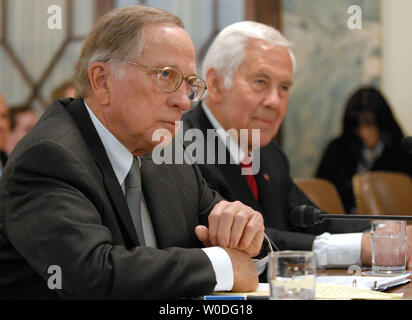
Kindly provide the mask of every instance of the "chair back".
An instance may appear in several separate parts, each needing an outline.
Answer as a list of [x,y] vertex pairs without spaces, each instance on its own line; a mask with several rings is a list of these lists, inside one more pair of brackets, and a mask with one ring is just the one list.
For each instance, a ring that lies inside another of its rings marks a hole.
[[325,179],[319,178],[295,178],[294,181],[299,188],[318,208],[327,213],[334,214],[344,214],[345,212],[341,199],[334,184],[329,181]]
[[358,214],[383,215],[412,215],[412,179],[406,174],[394,172],[374,171],[354,175],[352,181]]

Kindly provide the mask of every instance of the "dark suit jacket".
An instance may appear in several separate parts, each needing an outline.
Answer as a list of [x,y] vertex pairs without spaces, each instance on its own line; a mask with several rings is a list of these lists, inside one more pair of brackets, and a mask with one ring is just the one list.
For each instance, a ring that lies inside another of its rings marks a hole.
[[[23,138],[14,151],[0,181],[0,298],[63,298],[157,299],[196,296],[211,293],[216,283],[215,275],[210,261],[200,247],[194,229],[199,222],[205,224],[210,210],[222,198],[209,189],[196,166],[182,165],[155,165],[149,156],[143,157],[141,170],[143,189],[150,214],[159,249],[139,246],[126,201],[100,139],[81,100],[66,99],[56,101],[46,112],[32,131]],[[62,290],[50,290],[46,284],[51,275],[48,271],[50,265],[60,266],[62,274]]]
[[[214,164],[207,164],[206,160],[199,167],[209,186],[217,191],[225,198],[230,201],[238,200],[262,213],[265,224],[265,232],[280,250],[311,250],[316,235],[325,232],[338,233],[363,230],[368,226],[363,222],[339,222],[328,220],[322,224],[308,228],[299,228],[292,225],[289,220],[289,215],[292,208],[305,204],[314,206],[293,182],[289,172],[289,166],[287,158],[275,142],[272,142],[268,145],[260,149],[260,171],[255,175],[259,192],[259,202],[255,199],[247,183],[246,177],[241,175],[241,168],[234,164],[217,164],[217,157]],[[185,131],[192,128],[200,129],[206,138],[207,130],[213,127],[200,105],[183,114],[183,125]],[[220,139],[216,138],[216,156],[219,148],[218,144],[222,144]],[[187,148],[191,145],[193,141],[184,141]],[[204,151],[207,160],[207,147]],[[226,153],[227,160],[230,153]]]

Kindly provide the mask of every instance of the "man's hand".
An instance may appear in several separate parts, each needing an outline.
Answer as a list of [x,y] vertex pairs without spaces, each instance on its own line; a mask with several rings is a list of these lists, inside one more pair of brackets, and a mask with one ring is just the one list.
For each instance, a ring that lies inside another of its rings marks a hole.
[[264,236],[264,227],[262,215],[258,212],[238,201],[232,202],[220,201],[212,210],[209,216],[209,228],[200,225],[196,227],[196,233],[199,239],[206,247],[211,246],[218,246],[226,248],[238,249],[253,257],[259,254]]

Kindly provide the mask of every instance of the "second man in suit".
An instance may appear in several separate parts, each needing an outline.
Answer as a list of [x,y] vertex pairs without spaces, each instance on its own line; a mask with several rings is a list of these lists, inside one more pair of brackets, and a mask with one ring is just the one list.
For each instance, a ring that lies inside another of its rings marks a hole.
[[[371,264],[369,233],[352,232],[366,230],[368,223],[331,221],[309,228],[300,228],[293,226],[289,220],[289,214],[293,207],[305,204],[313,205],[294,183],[289,173],[288,159],[273,139],[277,134],[288,108],[289,91],[292,85],[295,63],[294,56],[290,49],[290,43],[274,28],[256,22],[244,21],[230,25],[220,32],[208,50],[204,59],[202,71],[207,83],[208,93],[203,102],[183,115],[183,126],[186,131],[195,128],[201,130],[207,142],[203,152],[205,156],[200,168],[210,187],[218,191],[222,196],[231,201],[240,200],[263,214],[267,233],[278,249],[307,250],[315,250],[318,266],[345,266],[353,264]],[[256,170],[243,176],[241,167],[251,163]],[[260,140],[254,138],[252,134],[254,130],[260,132]],[[221,158],[221,145],[226,152],[226,159]],[[242,134],[247,137],[245,146],[242,145]],[[211,135],[208,130],[216,130],[216,136]]]

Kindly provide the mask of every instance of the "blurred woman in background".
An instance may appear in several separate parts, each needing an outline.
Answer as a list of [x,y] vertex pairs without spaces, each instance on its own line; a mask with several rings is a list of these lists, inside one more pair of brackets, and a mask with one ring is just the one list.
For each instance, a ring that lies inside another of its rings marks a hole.
[[343,133],[329,144],[321,159],[316,176],[333,182],[338,190],[344,205],[346,213],[356,213],[356,206],[352,186],[352,177],[357,173],[368,171],[389,171],[402,172],[412,176],[412,157],[402,150],[400,144],[403,134],[386,100],[378,90],[372,87],[366,87],[358,90],[351,96],[347,103],[343,121]]

